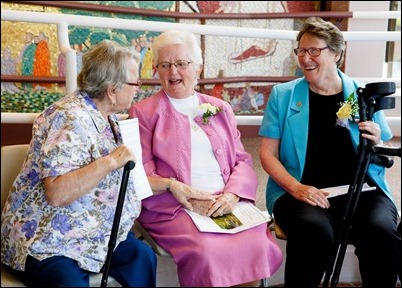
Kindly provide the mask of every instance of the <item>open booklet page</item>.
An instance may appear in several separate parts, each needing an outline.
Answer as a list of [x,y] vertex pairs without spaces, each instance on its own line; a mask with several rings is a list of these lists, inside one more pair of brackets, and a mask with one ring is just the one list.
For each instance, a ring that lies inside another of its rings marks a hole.
[[[341,186],[332,187],[324,188],[319,189],[331,193],[326,197],[329,198],[345,194],[347,194],[349,189],[349,185],[345,185]],[[376,187],[372,187],[370,186],[366,183],[364,183],[362,187],[362,192],[374,190],[376,189]]]
[[270,220],[270,216],[257,208],[256,206],[249,202],[239,201],[236,206],[232,213],[227,214],[220,217],[213,217],[203,216],[195,212],[185,209],[185,210],[189,215],[192,219],[198,229],[202,232],[227,233],[233,234],[256,226],[269,221]]
[[137,117],[132,119],[122,120],[118,121],[119,126],[122,138],[124,144],[131,148],[134,152],[136,157],[136,163],[134,169],[130,172],[130,177],[133,177],[134,187],[136,192],[138,196],[141,200],[153,195],[151,188],[142,163],[142,150],[140,140],[139,127],[139,123]]

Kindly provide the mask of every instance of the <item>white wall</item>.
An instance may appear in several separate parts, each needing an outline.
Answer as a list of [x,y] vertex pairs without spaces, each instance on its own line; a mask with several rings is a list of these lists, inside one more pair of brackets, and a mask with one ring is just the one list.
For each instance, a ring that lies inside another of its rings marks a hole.
[[[371,41],[351,41],[347,43],[347,51],[345,61],[345,73],[352,77],[383,77],[383,69],[385,60],[386,42],[382,41],[375,42]],[[387,31],[388,19],[356,19],[350,18],[348,22],[348,31]],[[365,1],[350,1],[349,11],[389,11],[389,1],[373,1],[369,2]],[[378,57],[378,55],[385,55],[382,57]],[[377,55],[374,57],[369,55]]]
[[[386,77],[384,71],[385,63],[386,47],[387,41],[381,41],[375,42],[371,41],[349,41],[347,44],[347,51],[345,59],[345,73],[352,77],[369,78]],[[388,19],[364,19],[352,18],[348,20],[348,31],[387,31],[388,27]],[[398,118],[390,119],[389,123],[392,127],[393,134],[397,137],[401,136],[400,128],[401,106],[401,90],[397,83],[397,92],[389,97],[395,97],[396,102],[395,109],[384,110],[385,115],[389,117],[400,117]],[[364,1],[349,1],[349,11],[388,11],[389,9],[390,1],[374,1],[370,2]],[[399,84],[400,82],[400,75],[399,77]]]

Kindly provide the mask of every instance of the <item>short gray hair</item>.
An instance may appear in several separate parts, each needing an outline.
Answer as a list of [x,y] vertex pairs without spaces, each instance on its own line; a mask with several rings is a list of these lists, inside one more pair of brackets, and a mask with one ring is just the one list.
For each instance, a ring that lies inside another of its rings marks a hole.
[[126,83],[128,59],[132,58],[135,59],[133,52],[128,47],[124,47],[114,41],[108,40],[104,40],[90,47],[88,51],[84,53],[82,60],[82,67],[77,79],[78,89],[85,92],[92,98],[103,98],[108,87],[119,88]]
[[345,43],[343,35],[339,28],[329,21],[325,21],[321,18],[317,17],[309,17],[303,24],[297,36],[297,42],[299,42],[302,36],[307,33],[324,40],[327,44],[330,50],[335,53],[341,54],[339,59],[336,64],[338,68],[341,66],[344,60],[344,55]]

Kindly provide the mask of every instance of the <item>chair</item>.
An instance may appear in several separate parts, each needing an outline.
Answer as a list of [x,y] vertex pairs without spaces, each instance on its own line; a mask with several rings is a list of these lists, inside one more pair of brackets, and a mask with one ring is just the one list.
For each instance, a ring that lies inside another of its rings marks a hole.
[[[20,170],[29,148],[29,144],[21,144],[17,145],[1,146],[1,210],[2,212],[11,187]],[[9,267],[1,263],[1,287],[25,287],[23,283],[14,275]],[[90,287],[101,287],[102,273],[97,273],[90,276]],[[122,287],[113,277],[109,276],[108,279],[108,286],[113,287]]]
[[158,256],[167,257],[172,257],[170,253],[165,250],[160,246],[158,244],[152,237],[146,229],[137,221],[136,220],[134,228],[137,232],[139,239],[145,240],[151,247]]
[[[9,191],[13,183],[21,168],[23,162],[27,153],[29,146],[28,144],[22,144],[18,145],[2,146],[1,151],[1,211],[3,211],[3,208],[8,197]],[[1,287],[21,287],[25,285],[13,274],[8,266],[1,264]]]
[[287,240],[287,236],[277,223],[276,223],[274,218],[272,218],[272,220],[269,224],[269,229],[274,232],[276,237],[281,240]]

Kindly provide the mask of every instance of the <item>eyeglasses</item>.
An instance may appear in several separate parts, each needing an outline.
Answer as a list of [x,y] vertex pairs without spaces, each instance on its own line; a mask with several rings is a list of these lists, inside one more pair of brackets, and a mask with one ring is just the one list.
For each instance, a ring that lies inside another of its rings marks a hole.
[[296,48],[293,50],[296,55],[297,56],[301,57],[305,55],[306,51],[312,57],[316,57],[320,56],[322,50],[329,48],[329,46],[327,46],[323,48],[312,48],[306,49],[300,48]]
[[192,62],[184,60],[179,60],[173,63],[167,62],[162,62],[156,65],[156,67],[162,69],[162,70],[166,70],[170,69],[173,64],[177,69],[182,70],[187,69],[190,63],[192,63]]
[[140,80],[138,80],[137,83],[127,82],[124,84],[132,86],[141,87],[142,83],[142,81]]

